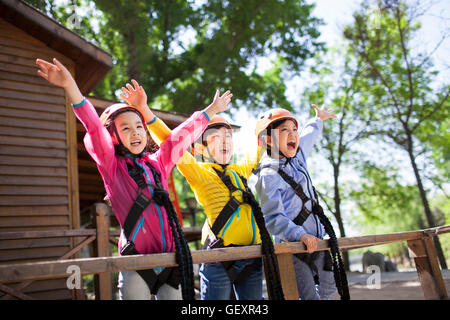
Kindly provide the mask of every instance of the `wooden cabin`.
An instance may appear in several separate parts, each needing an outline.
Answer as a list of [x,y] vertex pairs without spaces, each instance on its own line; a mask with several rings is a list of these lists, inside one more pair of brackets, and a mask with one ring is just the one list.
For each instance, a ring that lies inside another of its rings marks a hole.
[[[0,232],[48,230],[64,230],[80,228],[80,213],[96,202],[101,201],[105,194],[103,184],[93,161],[87,154],[82,143],[84,129],[74,116],[69,102],[63,90],[48,83],[37,75],[36,58],[51,59],[55,57],[65,64],[72,73],[84,95],[88,95],[112,68],[112,56],[32,7],[18,0],[0,0],[0,214]],[[0,264],[32,262],[57,259],[72,248],[73,244],[69,238],[56,238],[0,240]],[[33,281],[21,291],[32,297],[40,299],[72,299],[72,293],[66,287],[65,279]],[[183,115],[156,111],[157,116],[161,117],[171,128],[188,118]],[[107,106],[115,102],[93,97],[91,100],[99,113]],[[0,291],[0,299],[5,294]]]

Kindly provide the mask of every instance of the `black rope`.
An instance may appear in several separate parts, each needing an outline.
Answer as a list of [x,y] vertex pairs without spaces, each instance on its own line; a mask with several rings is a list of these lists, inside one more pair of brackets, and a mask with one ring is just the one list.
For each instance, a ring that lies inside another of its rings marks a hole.
[[274,250],[272,239],[266,227],[262,212],[258,202],[250,191],[246,191],[244,194],[244,201],[250,204],[252,208],[255,219],[259,229],[262,243],[261,245],[262,249],[263,257],[266,263],[268,270],[267,274],[269,278],[269,284],[268,288],[270,296],[273,300],[285,300],[284,295],[279,274],[279,269],[277,259]]
[[181,284],[183,300],[195,300],[195,298],[193,268],[191,253],[188,245],[183,233],[175,210],[167,192],[161,192],[161,198],[167,213],[176,248],[176,261],[179,266],[181,272],[182,282]]
[[313,207],[313,213],[317,215],[325,230],[330,237],[329,242],[333,265],[333,271],[337,289],[340,296],[341,296],[341,300],[350,300],[350,296],[349,291],[347,278],[346,276],[344,264],[340,253],[336,235],[330,221],[325,215],[321,206],[315,203]]

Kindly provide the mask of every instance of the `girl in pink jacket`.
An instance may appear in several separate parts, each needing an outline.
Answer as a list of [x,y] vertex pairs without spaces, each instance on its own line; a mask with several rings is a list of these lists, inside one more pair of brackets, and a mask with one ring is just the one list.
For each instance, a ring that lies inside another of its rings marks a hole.
[[[228,91],[220,97],[217,91],[213,103],[201,112],[197,111],[187,120],[177,127],[155,153],[149,153],[148,144],[150,137],[145,126],[157,120],[150,109],[143,114],[130,105],[124,104],[114,104],[107,108],[100,117],[90,102],[81,93],[69,71],[57,59],[53,59],[53,64],[37,58],[36,63],[39,67],[38,74],[51,83],[63,88],[71,102],[76,116],[87,130],[84,142],[86,149],[96,163],[104,182],[106,192],[114,212],[122,228],[119,245],[121,255],[144,254],[176,252],[178,267],[119,272],[119,294],[121,299],[150,299],[152,294],[156,294],[158,299],[181,299],[179,286],[180,282],[183,299],[194,299],[192,263],[189,249],[185,240],[175,212],[168,196],[168,186],[167,179],[173,167],[184,152],[202,133],[207,126],[210,118],[218,112],[227,110],[232,94]],[[134,81],[135,87],[128,85],[129,90],[144,90]]]

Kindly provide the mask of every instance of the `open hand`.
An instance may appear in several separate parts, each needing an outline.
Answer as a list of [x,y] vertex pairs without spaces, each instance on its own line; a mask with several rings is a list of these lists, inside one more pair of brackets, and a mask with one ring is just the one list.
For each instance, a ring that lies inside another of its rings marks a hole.
[[132,85],[128,83],[126,84],[126,88],[124,87],[121,88],[123,93],[120,94],[120,97],[127,102],[127,103],[136,107],[147,107],[147,96],[142,86],[140,86],[136,80],[132,79],[131,81],[133,85]]
[[213,101],[205,110],[205,111],[208,115],[209,119],[217,113],[222,112],[227,110],[231,107],[229,104],[231,101],[232,94],[228,89],[221,97],[219,90],[216,90],[216,92]]
[[36,59],[36,63],[40,69],[37,70],[37,74],[49,82],[64,89],[72,104],[77,104],[82,102],[84,98],[71,74],[65,66],[55,58],[53,58],[53,64],[41,59]]
[[316,113],[316,117],[322,119],[320,120],[324,120],[332,118],[336,118],[336,115],[333,111],[332,113],[332,109],[328,109],[328,110],[325,109],[325,105],[324,104],[320,110],[316,105],[313,104],[312,107],[315,109]]
[[36,59],[36,63],[40,69],[37,71],[38,75],[55,85],[66,89],[75,83],[75,82],[72,76],[65,66],[61,63],[55,58],[53,58],[53,64],[41,59]]
[[216,112],[222,112],[227,110],[231,107],[229,104],[231,101],[232,93],[228,89],[221,97],[219,90],[217,90],[212,103],[216,108]]
[[139,110],[144,117],[145,122],[151,121],[154,117],[153,113],[152,113],[147,104],[147,96],[145,91],[142,86],[140,86],[136,80],[132,79],[131,81],[133,85],[127,83],[126,86],[121,88],[123,93],[122,92],[119,96],[129,104]]

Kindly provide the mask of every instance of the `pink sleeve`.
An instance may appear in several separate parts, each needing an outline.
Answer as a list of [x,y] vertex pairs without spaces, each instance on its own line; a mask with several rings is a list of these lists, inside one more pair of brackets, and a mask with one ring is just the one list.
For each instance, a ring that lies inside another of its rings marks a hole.
[[189,118],[173,130],[172,130],[170,135],[161,143],[157,158],[163,168],[167,177],[177,162],[190,145],[200,137],[208,125],[209,121],[206,115],[202,111],[197,111],[192,114],[190,118]]
[[114,145],[110,135],[106,128],[102,124],[96,111],[90,101],[86,99],[84,103],[80,106],[74,107],[73,109],[76,116],[86,129],[87,132],[84,138],[84,143],[87,151],[97,164],[103,177],[109,177],[114,169],[116,162]]

